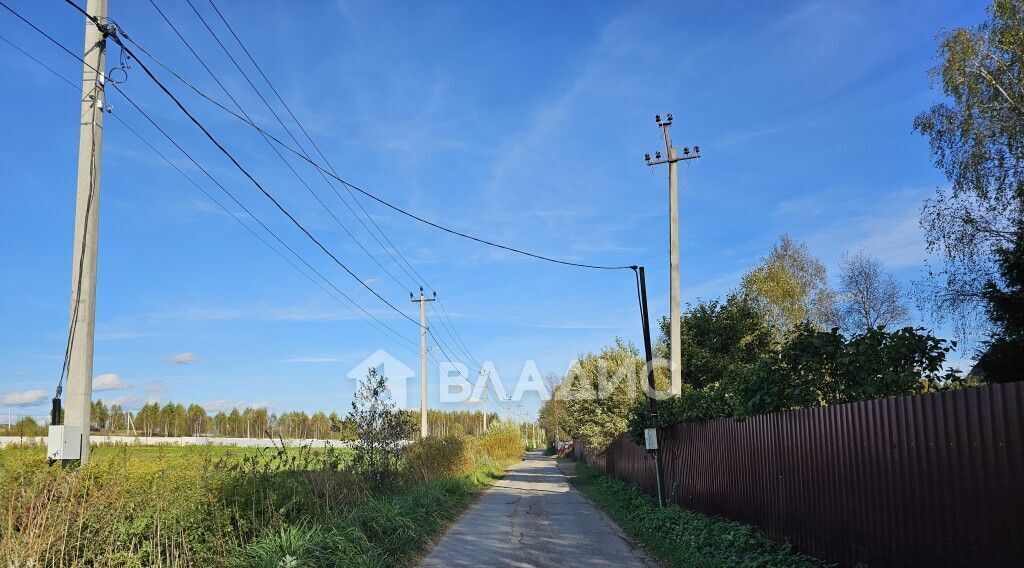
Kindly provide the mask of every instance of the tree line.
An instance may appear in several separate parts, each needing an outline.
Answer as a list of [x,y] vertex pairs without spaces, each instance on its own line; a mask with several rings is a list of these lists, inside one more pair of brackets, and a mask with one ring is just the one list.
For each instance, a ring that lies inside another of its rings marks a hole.
[[[842,256],[837,287],[830,286],[827,268],[803,243],[783,234],[768,254],[742,277],[736,290],[719,299],[699,301],[685,308],[680,324],[682,393],[659,402],[659,426],[729,417],[739,419],[756,414],[958,388],[979,382],[946,365],[946,358],[957,344],[937,337],[925,329],[908,326],[908,296],[877,259],[862,251]],[[552,381],[554,396],[544,404],[539,417],[545,431],[583,439],[589,448],[599,452],[620,433],[630,431],[636,441],[642,440],[643,429],[650,426],[647,391],[646,364],[635,346],[620,339],[598,352],[582,355],[566,376]],[[669,354],[670,320],[662,318],[654,355],[665,361]],[[667,367],[656,367],[655,382],[658,389],[668,393],[670,379]]]
[[21,418],[12,424],[4,424],[0,425],[0,435],[11,436],[27,437],[42,436],[47,434],[46,427],[37,423],[33,417],[26,416]]
[[[107,405],[101,399],[93,402],[91,411],[92,429],[98,432],[125,433],[142,436],[167,436],[171,437],[200,436],[254,438],[270,437],[357,440],[357,427],[350,418],[335,412],[318,411],[311,414],[301,411],[273,413],[262,407],[233,408],[210,413],[200,404],[164,403],[150,402],[133,412],[117,404]],[[483,431],[483,411],[462,411],[428,410],[428,426],[431,432],[441,435],[456,434],[477,434]],[[419,411],[403,410],[410,420],[419,421]],[[489,421],[497,420],[498,416],[491,412]]]

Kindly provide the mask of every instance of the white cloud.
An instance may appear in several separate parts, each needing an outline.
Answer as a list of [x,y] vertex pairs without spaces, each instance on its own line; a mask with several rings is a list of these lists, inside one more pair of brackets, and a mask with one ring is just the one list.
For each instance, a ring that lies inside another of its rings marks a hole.
[[136,410],[145,404],[154,403],[160,403],[163,399],[151,396],[152,397],[143,398],[131,395],[123,395],[125,396],[117,397],[105,402],[108,407],[116,405],[120,406],[125,410]]
[[198,358],[194,353],[190,352],[182,352],[170,358],[171,363],[184,365],[191,364],[196,362]]
[[349,352],[345,353],[314,353],[307,355],[297,355],[290,357],[286,357],[278,360],[284,363],[336,363],[355,360],[363,355],[360,353]]
[[918,267],[927,256],[923,232],[919,225],[920,205],[923,199],[934,190],[929,188],[912,188],[892,190],[853,188],[827,188],[821,191],[807,193],[781,202],[776,206],[775,215],[794,236],[807,241],[814,253],[822,258],[830,265],[834,265],[844,251],[864,249],[891,268]]
[[144,388],[145,392],[150,393],[163,393],[168,391],[169,389],[163,381],[154,381],[149,384]]
[[131,330],[114,331],[105,329],[96,332],[96,340],[120,340],[144,338],[153,336],[151,333]]
[[687,286],[683,289],[684,302],[696,302],[703,299],[722,297],[738,287],[747,270],[748,269],[744,269],[720,274],[709,279]]
[[116,373],[107,373],[95,377],[93,381],[93,391],[123,390],[129,388],[129,384],[124,382]]
[[268,404],[264,402],[252,402],[232,399],[208,401],[202,405],[205,410],[212,413],[222,411],[229,412],[233,409],[237,409],[241,411],[248,408],[268,408]]
[[287,306],[283,307],[225,308],[213,308],[191,307],[180,309],[175,311],[155,314],[142,314],[141,318],[159,322],[176,321],[196,322],[239,321],[249,320],[258,321],[284,322],[301,321],[334,321],[359,319],[352,311],[338,309],[331,307],[305,306]]
[[851,243],[850,250],[865,249],[870,251],[888,266],[895,267],[902,267],[920,265],[927,256],[923,231],[920,226],[918,211],[910,210],[901,216],[897,214],[887,218],[865,219],[859,224],[863,235],[860,239]]
[[281,359],[281,362],[286,363],[335,363],[347,360],[347,357],[333,357],[329,355],[324,356],[302,357],[289,357],[286,359]]
[[0,396],[0,404],[11,406],[30,406],[38,403],[44,400],[47,396],[47,391],[40,389],[35,390],[19,391],[5,393]]

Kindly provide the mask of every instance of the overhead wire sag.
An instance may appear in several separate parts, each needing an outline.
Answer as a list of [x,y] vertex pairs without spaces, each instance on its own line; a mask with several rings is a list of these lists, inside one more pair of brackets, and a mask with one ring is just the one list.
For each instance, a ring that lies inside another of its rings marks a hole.
[[[403,284],[366,249],[316,193],[285,157],[281,154],[276,145],[261,133],[262,137],[274,153],[284,164],[334,221],[384,273],[394,281],[399,287],[408,291],[408,287]],[[208,73],[222,90],[248,120],[252,120],[251,115],[245,111],[241,104],[232,94],[187,40],[180,31],[161,9],[154,0],[150,0],[151,4],[198,62]]]
[[[622,270],[631,269],[631,265],[600,265],[574,262],[538,254],[495,242],[450,228],[429,220],[394,204],[328,170],[300,150],[290,145],[252,121],[232,110],[156,59],[130,36],[122,33],[114,39],[133,57],[138,60],[131,50],[121,43],[122,38],[135,46],[152,58],[158,64],[198,95],[241,121],[262,132],[281,147],[294,154],[328,176],[380,204],[414,220],[440,230],[463,238],[518,254],[562,265],[601,270]],[[83,9],[71,0],[63,0],[85,16],[90,17]],[[163,85],[148,68],[143,69],[159,86]],[[167,90],[164,85],[161,90]]]
[[[242,203],[200,164],[176,141],[161,127],[129,96],[118,86],[114,84],[115,89],[155,128],[166,138],[215,184],[277,241],[297,258],[310,270],[315,273],[343,297],[361,310],[370,318],[382,327],[388,330],[396,337],[414,346],[417,345],[414,341],[400,334],[349,297],[346,293],[341,290],[286,243],[248,208]],[[81,57],[77,55],[50,35],[12,9],[4,2],[0,0],[0,5],[9,11],[66,53],[78,61],[83,63],[91,69],[96,70],[83,61]],[[187,176],[184,177],[204,193],[210,195]],[[177,170],[184,175],[179,168],[165,156],[160,155]],[[127,126],[120,118],[114,115],[117,120]],[[357,316],[369,322],[366,318],[356,313]],[[147,143],[155,151],[155,147]],[[253,230],[243,223],[250,231]],[[237,220],[236,216],[228,211]],[[51,72],[57,73],[50,68]],[[304,275],[309,276],[300,270]],[[74,326],[74,316],[72,320]],[[272,248],[276,252],[281,253]]]
[[[223,14],[212,0],[210,0],[210,4],[225,26],[261,76],[310,143],[317,151],[326,164],[330,167],[333,174],[337,175],[337,171],[316,144],[308,132],[291,109],[287,102],[273,84]],[[188,0],[189,5],[194,13],[251,87],[280,125],[286,131],[298,148],[308,158],[302,145],[248,76],[210,26],[191,0]],[[465,343],[459,335],[442,304],[441,308],[445,313],[445,318],[439,318],[442,324],[442,330],[452,339],[451,343],[441,341],[439,337],[435,339],[443,353],[448,354],[440,344],[454,352],[459,352],[466,356],[468,360],[478,367],[483,367],[466,348]],[[365,210],[359,201],[352,196],[353,200],[358,204],[367,218],[388,242],[399,256],[419,278],[421,283],[427,285],[428,288],[432,288],[422,275],[415,269]],[[375,236],[364,223],[364,227],[385,252],[402,267],[397,258]],[[226,93],[245,115],[249,122],[254,122],[250,116],[242,110],[240,105],[230,94]],[[334,189],[328,177],[321,171],[321,175],[331,188]],[[167,21],[167,18],[154,2],[154,6]],[[352,211],[353,215],[361,222],[359,215]],[[208,67],[203,63],[204,68],[212,74]],[[343,202],[347,203],[340,194],[338,196]],[[177,31],[173,24],[168,21],[169,25]],[[408,276],[412,277],[409,271],[405,271]],[[437,310],[431,306],[436,315]],[[214,77],[220,85],[222,83]],[[195,51],[189,46],[190,51]],[[178,33],[180,39],[182,34]],[[346,189],[351,193],[351,189]],[[350,234],[355,241],[356,239]]]

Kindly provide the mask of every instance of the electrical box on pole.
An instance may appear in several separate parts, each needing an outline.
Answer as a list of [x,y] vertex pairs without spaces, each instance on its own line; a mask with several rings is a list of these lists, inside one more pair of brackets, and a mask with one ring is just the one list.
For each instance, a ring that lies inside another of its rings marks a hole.
[[647,428],[644,430],[645,440],[645,450],[658,450],[657,428]]
[[76,426],[68,425],[51,425],[48,430],[47,443],[47,457],[49,461],[77,460],[81,460],[81,450],[83,446],[82,429]]

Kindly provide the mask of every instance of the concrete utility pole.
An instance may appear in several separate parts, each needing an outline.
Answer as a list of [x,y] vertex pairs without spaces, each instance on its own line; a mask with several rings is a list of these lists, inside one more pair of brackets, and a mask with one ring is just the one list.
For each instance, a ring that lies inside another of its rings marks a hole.
[[669,163],[669,218],[670,228],[669,232],[670,250],[670,359],[671,393],[677,396],[681,394],[681,309],[679,243],[679,205],[677,181],[677,163],[681,161],[699,158],[699,146],[695,146],[692,155],[688,147],[684,148],[682,157],[678,156],[671,140],[669,131],[673,120],[672,114],[668,114],[664,122],[659,114],[654,118],[662,131],[667,157],[662,158],[661,153],[657,151],[653,160],[649,154],[644,155],[648,166]]
[[421,439],[427,437],[428,433],[427,404],[427,336],[426,313],[426,302],[436,301],[436,291],[433,292],[433,298],[426,297],[421,286],[419,298],[415,298],[410,291],[410,297],[411,301],[420,303],[421,341],[421,399],[420,403],[421,417]]
[[485,379],[482,395],[484,407],[483,422],[483,431],[486,432],[488,425],[488,404],[487,391],[489,379],[489,372],[484,371],[484,381]]
[[[103,115],[105,108],[104,78],[106,37],[104,32],[88,18],[85,23],[85,33],[80,135],[71,288],[70,346],[66,400],[65,424],[81,428],[81,443],[80,464],[88,463],[94,340],[100,185],[100,170],[102,143]],[[86,10],[93,20],[107,24],[107,0],[88,0]]]

